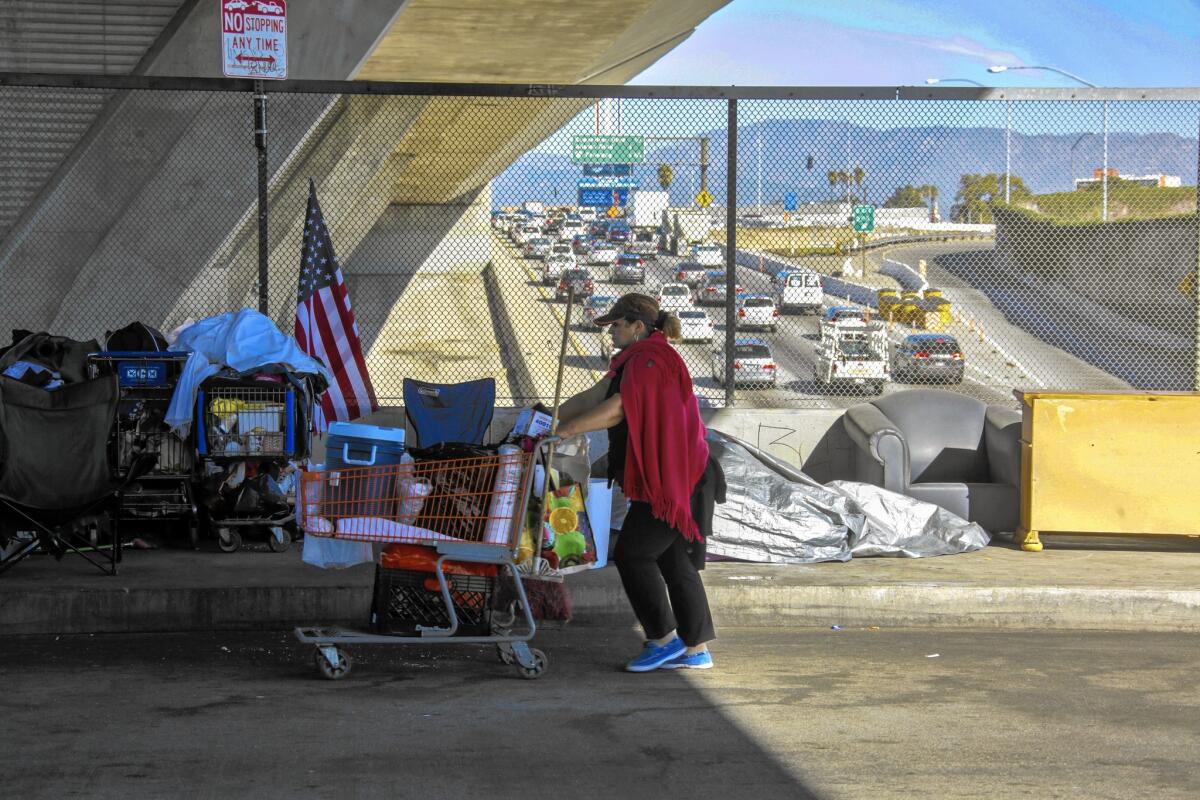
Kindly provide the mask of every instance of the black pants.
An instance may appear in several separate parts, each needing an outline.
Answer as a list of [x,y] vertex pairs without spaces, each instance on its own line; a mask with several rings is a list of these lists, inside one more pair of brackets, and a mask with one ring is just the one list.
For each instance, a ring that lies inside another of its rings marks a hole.
[[684,643],[691,648],[716,638],[706,594],[698,571],[689,552],[690,545],[679,531],[653,516],[648,503],[632,502],[620,534],[613,557],[632,607],[648,639],[658,639],[675,629]]

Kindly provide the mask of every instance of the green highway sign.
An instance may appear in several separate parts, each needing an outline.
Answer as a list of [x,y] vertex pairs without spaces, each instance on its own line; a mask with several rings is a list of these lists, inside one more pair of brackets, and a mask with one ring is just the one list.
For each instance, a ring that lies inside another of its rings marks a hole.
[[613,135],[574,135],[572,139],[572,161],[577,164],[625,164],[642,163],[644,159],[644,139],[639,136]]
[[869,233],[873,231],[875,226],[874,217],[874,207],[871,205],[860,204],[853,207],[853,214],[852,218],[853,230],[860,233]]

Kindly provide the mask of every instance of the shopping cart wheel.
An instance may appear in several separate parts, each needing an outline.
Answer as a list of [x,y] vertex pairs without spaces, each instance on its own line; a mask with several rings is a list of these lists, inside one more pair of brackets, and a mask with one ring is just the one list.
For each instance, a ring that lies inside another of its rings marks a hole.
[[218,547],[223,552],[232,553],[240,549],[242,542],[241,534],[236,530],[229,528],[218,528]]
[[533,664],[530,668],[517,663],[517,670],[521,677],[530,680],[536,679],[541,676],[548,666],[548,660],[544,652],[538,649],[531,649],[530,652],[533,658]]
[[507,665],[512,665],[516,663],[516,658],[510,645],[504,644],[497,644],[497,656],[501,662]]
[[314,658],[315,663],[320,674],[325,678],[331,680],[339,680],[346,677],[352,669],[352,661],[349,655],[339,647],[333,646],[317,647]]
[[268,534],[267,541],[269,549],[274,552],[285,552],[291,547],[291,539],[290,534],[281,527],[276,527],[268,528]]

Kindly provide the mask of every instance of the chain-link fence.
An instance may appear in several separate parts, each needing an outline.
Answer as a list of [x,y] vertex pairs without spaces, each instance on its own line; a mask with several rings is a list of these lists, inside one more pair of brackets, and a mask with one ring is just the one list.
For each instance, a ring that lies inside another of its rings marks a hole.
[[[5,298],[0,325],[91,339],[137,319],[167,331],[189,320],[263,303],[284,332],[294,329],[308,184],[312,179],[351,299],[371,380],[383,404],[399,405],[403,377],[446,383],[493,376],[502,401],[521,403],[553,395],[568,288],[576,289],[565,361],[564,391],[580,392],[606,371],[612,341],[589,321],[626,290],[650,293],[680,317],[686,338],[679,346],[705,403],[758,407],[838,407],[916,384],[935,383],[991,401],[1010,402],[1013,388],[1191,390],[1197,383],[1197,188],[1200,91],[1186,90],[763,89],[751,90],[285,82],[264,87],[266,135],[256,138],[255,93],[248,84],[228,81],[0,75],[0,272]],[[265,152],[265,238],[260,242],[258,153]]]

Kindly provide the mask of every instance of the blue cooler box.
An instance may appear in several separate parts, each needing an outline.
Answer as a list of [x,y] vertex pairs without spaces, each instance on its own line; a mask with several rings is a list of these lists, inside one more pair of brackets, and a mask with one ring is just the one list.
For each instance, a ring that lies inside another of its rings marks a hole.
[[[405,452],[405,431],[401,428],[388,428],[348,422],[335,422],[330,425],[326,437],[325,471],[356,470],[362,467],[399,465]],[[330,496],[326,501],[334,501],[327,506],[340,517],[375,517],[394,518],[397,512],[396,501],[398,494],[394,471],[384,469],[383,474],[376,475],[368,471],[361,474],[352,473],[334,482],[331,478],[328,488]]]

